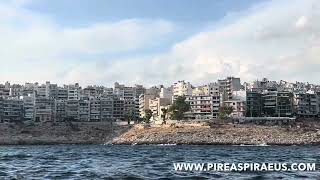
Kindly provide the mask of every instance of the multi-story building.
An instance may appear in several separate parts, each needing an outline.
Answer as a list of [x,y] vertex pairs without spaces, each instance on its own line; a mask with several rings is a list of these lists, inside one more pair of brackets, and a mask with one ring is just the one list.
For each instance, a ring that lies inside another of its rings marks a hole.
[[80,98],[80,94],[81,88],[78,83],[77,83],[73,85],[69,85],[67,86],[68,92],[68,100],[78,100]]
[[113,119],[113,112],[114,108],[113,106],[114,102],[113,101],[113,97],[103,97],[99,100],[101,100],[101,120],[104,121],[112,121]]
[[263,107],[262,102],[262,94],[258,92],[252,91],[247,91],[246,98],[246,116],[249,117],[261,117],[262,115],[262,111]]
[[39,86],[37,86],[39,85],[35,86],[36,97],[39,98],[47,98],[48,100],[48,93],[49,95],[47,83],[45,84],[43,84]]
[[116,82],[114,85],[114,93],[119,99],[124,101],[123,111],[123,115],[126,116],[132,116],[132,115],[136,118],[140,117],[139,116],[139,103],[138,105],[139,96],[137,96],[139,92],[139,94],[144,91],[144,88],[142,86],[138,85],[135,86],[137,87],[128,87],[124,85],[120,85],[120,84]]
[[48,98],[53,99],[57,99],[58,97],[58,93],[59,93],[58,89],[58,85],[56,84],[50,84],[50,82],[46,82],[48,83],[47,85],[49,90],[48,91],[49,93],[47,94]]
[[90,98],[90,121],[101,121],[101,102],[99,98]]
[[23,120],[23,101],[17,98],[4,98],[0,97],[0,122],[18,122]]
[[[156,86],[152,86],[154,87],[151,87],[147,89],[146,90],[144,94],[153,95],[158,97],[161,91],[161,86],[160,88]],[[169,91],[169,88],[168,89]],[[172,94],[172,91],[171,92]]]
[[32,121],[34,120],[35,104],[35,94],[30,94],[27,96],[22,96],[21,98],[23,101],[24,117],[25,120],[32,120]]
[[282,91],[283,92],[278,92],[277,97],[277,112],[278,116],[283,117],[293,116],[293,94],[292,92]]
[[113,100],[114,104],[113,102],[113,118],[116,120],[124,120],[124,100],[120,99],[119,97],[115,96]]
[[9,97],[10,93],[10,84],[9,87],[5,85],[1,84],[0,85],[0,97]]
[[226,106],[234,108],[233,109],[232,113],[229,115],[234,118],[244,117],[246,114],[246,105],[245,101],[243,101],[239,99],[235,99],[231,100],[225,101],[222,103]]
[[179,81],[175,83],[174,84],[172,88],[173,88],[173,100],[174,100],[179,96],[191,96],[192,94],[193,87],[192,86],[189,82],[181,81]]
[[89,121],[90,119],[90,100],[86,98],[81,98],[79,101],[78,99],[79,107],[78,111],[79,115],[79,121]]
[[[173,93],[171,89],[170,88],[166,88],[162,87],[160,89],[159,97],[162,98],[172,99]],[[156,95],[158,94],[153,94]]]
[[79,100],[77,99],[72,99],[74,98],[67,100],[66,99],[66,104],[65,108],[66,112],[66,119],[69,121],[79,121]]
[[270,89],[268,90],[263,92],[262,96],[263,108],[263,115],[266,116],[275,117],[277,116],[276,111],[277,113],[277,90],[275,89]]
[[150,109],[149,104],[149,99],[154,99],[156,96],[155,95],[141,94],[139,98],[139,114],[141,118],[145,117],[145,111],[148,109]]
[[57,100],[67,100],[68,98],[68,89],[65,85],[64,87],[58,87],[57,94]]
[[227,79],[218,80],[219,91],[222,93],[222,100],[225,101],[231,100],[233,96],[232,97],[233,91],[239,91],[242,87],[242,86],[240,82],[240,78],[230,77],[225,78]]
[[153,120],[156,120],[161,118],[161,107],[163,106],[167,106],[171,104],[171,99],[164,98],[160,98],[158,97],[154,99],[149,99],[149,108],[152,112],[152,116]]
[[313,92],[310,91],[306,93],[301,92],[295,93],[294,94],[294,104],[295,114],[299,117],[317,117],[319,113],[319,108],[318,95]]
[[104,91],[104,87],[100,86],[89,86],[85,88],[84,88],[82,92],[83,94],[88,96],[89,97],[98,97],[102,95]]
[[264,116],[279,117],[285,117],[292,116],[293,114],[293,95],[291,92],[287,92],[283,91],[281,92],[274,89],[270,89],[267,91],[263,92],[262,96],[263,108],[263,112]]
[[37,122],[43,122],[54,121],[55,119],[55,109],[54,100],[46,98],[41,97],[37,97],[35,101],[35,107],[34,120]]
[[10,86],[10,91],[9,96],[13,97],[17,97],[21,96],[23,91],[23,87],[21,85],[17,84],[14,84]]
[[138,99],[141,94],[145,94],[146,90],[142,85],[135,85],[135,90],[136,92],[135,93],[136,97],[134,98]]
[[55,111],[56,117],[56,121],[61,122],[61,121],[65,121],[67,116],[66,109],[66,101],[68,100],[55,100],[55,107],[56,113]]
[[185,114],[186,118],[193,119],[210,119],[217,118],[219,113],[220,102],[220,98],[219,96],[203,95],[195,95],[193,96],[187,96],[186,98],[186,102],[190,104],[190,111],[186,112]]

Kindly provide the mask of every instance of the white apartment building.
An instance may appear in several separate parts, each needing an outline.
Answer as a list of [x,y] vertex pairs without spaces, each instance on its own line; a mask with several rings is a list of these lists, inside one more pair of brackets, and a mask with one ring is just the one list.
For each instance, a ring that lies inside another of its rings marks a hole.
[[175,83],[174,82],[173,89],[173,99],[177,98],[179,96],[191,96],[192,94],[192,89],[193,91],[192,85],[188,82],[183,81],[179,81]]
[[318,116],[319,112],[319,102],[317,94],[316,95],[313,91],[309,91],[305,93],[303,92],[297,92],[293,94],[294,96],[294,104],[295,114],[300,117],[314,117]]
[[190,104],[190,111],[185,113],[186,118],[193,119],[210,119],[217,118],[219,113],[220,101],[220,97],[219,95],[215,96],[207,95],[193,95],[195,96],[190,96],[186,97],[186,102]]
[[67,86],[68,92],[68,100],[78,100],[80,97],[80,91],[81,89],[78,83],[77,83],[73,85],[69,85]]
[[155,97],[155,95],[141,94],[139,97],[139,115],[141,118],[145,117],[145,110],[150,109],[149,105],[149,101],[150,99],[154,99]]
[[171,104],[171,100],[166,98],[160,98],[158,97],[154,99],[149,99],[149,108],[152,112],[152,116],[153,120],[157,120],[161,119],[161,107],[170,105]]
[[220,86],[216,83],[211,83],[206,85],[200,86],[199,86],[193,89],[192,91],[192,95],[195,96],[220,96],[219,87]]

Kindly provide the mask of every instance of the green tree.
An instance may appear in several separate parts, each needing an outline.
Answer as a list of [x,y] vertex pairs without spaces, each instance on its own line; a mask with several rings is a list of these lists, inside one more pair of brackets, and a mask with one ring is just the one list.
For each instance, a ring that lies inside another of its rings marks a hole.
[[177,120],[182,120],[184,117],[184,113],[190,110],[190,104],[189,104],[186,102],[185,101],[186,97],[184,96],[178,96],[176,100],[174,102],[170,107],[168,111],[171,113],[171,118]]
[[149,123],[150,123],[150,120],[152,116],[152,111],[150,109],[146,109],[145,111],[145,115],[144,122]]
[[128,124],[130,124],[131,121],[136,119],[136,117],[133,110],[130,110],[130,111],[124,114],[124,118],[126,119]]
[[162,111],[162,115],[160,116],[162,116],[163,124],[166,124],[166,117],[168,110],[167,108],[162,108],[161,111]]
[[233,108],[232,106],[228,106],[224,105],[220,107],[219,112],[219,119],[224,120],[228,117],[229,117],[229,115],[233,112]]

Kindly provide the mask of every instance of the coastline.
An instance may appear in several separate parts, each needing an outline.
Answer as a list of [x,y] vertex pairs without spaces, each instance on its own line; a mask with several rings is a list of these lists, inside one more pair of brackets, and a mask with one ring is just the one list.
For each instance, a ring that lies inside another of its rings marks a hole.
[[25,124],[0,124],[0,145],[47,145],[70,144],[103,144],[107,141],[109,141],[127,131],[131,126],[129,125],[110,125],[110,123],[100,122],[74,122],[70,123],[62,122],[57,123],[53,123]]
[[253,145],[257,146],[272,145],[320,145],[320,122],[310,124],[303,122],[292,127],[284,126],[274,126],[246,124],[212,124],[195,122],[181,123],[162,125],[148,125],[144,124],[128,125],[111,125],[108,123],[97,122],[93,123],[88,122],[84,123],[50,123],[26,125],[26,124],[15,125],[11,124],[2,124],[0,127],[0,145],[47,145],[70,144],[91,144],[136,145]]
[[272,126],[233,124],[229,124],[209,126],[208,124],[204,123],[202,124],[191,124],[169,125],[163,125],[151,127],[141,125],[137,125],[129,130],[129,131],[116,138],[112,141],[112,144],[131,144],[135,145],[152,144],[174,144],[179,145],[183,144],[198,145],[320,145],[320,130],[316,127],[304,127],[298,126],[292,127]]

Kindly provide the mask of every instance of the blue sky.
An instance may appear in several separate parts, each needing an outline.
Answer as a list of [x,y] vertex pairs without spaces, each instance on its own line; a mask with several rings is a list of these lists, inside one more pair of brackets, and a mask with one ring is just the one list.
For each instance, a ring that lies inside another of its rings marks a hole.
[[159,19],[165,19],[183,24],[196,25],[204,25],[210,22],[218,20],[222,18],[227,14],[236,11],[240,11],[248,8],[252,5],[262,1],[256,0],[241,0],[237,1],[231,0],[218,1],[206,0],[173,0],[175,1],[169,0],[153,1],[147,0],[136,0],[132,1],[128,0],[96,0],[92,1],[86,0],[69,1],[63,0],[39,0],[26,6],[27,8],[37,12],[46,14],[58,20],[61,25],[70,25],[81,26],[88,25],[94,22],[109,21],[118,21],[124,19],[138,18]]
[[141,0],[79,0],[75,1],[61,0],[0,0],[0,63],[0,83],[8,80],[15,83],[52,81],[54,83],[63,84],[79,82],[84,85],[95,84],[111,86],[114,81],[130,84],[143,84],[147,86],[159,84],[168,85],[176,81],[184,79],[191,82],[195,85],[215,81],[219,78],[232,75],[241,77],[243,81],[251,81],[263,77],[278,80],[319,82],[317,78],[320,66],[320,48],[319,41],[320,24],[317,20],[320,16],[320,2],[316,0],[279,0],[264,1],[258,0],[224,0],[220,1],[208,0],[163,0],[159,1]]
[[237,1],[231,0],[220,1],[204,0],[189,0],[191,1],[179,0],[172,1],[170,0],[152,1],[148,0],[94,0],[96,1],[84,0],[70,1],[62,0],[35,0],[33,3],[27,4],[26,8],[33,11],[55,19],[60,26],[77,27],[85,27],[95,23],[108,22],[116,22],[125,19],[139,19],[158,20],[160,19],[172,22],[179,28],[179,32],[165,39],[162,43],[155,47],[145,48],[141,51],[128,54],[119,54],[125,56],[139,55],[148,53],[152,53],[167,50],[172,43],[180,41],[193,34],[204,29],[208,26],[222,19],[231,13],[240,12],[251,7],[255,4],[264,1],[258,0],[241,0]]

